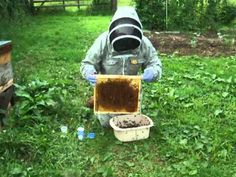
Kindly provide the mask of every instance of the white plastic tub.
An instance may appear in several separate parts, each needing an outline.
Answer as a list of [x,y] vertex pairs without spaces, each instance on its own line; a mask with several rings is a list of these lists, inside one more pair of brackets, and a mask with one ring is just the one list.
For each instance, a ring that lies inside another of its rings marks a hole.
[[150,129],[153,125],[153,121],[148,117],[144,115],[120,115],[122,116],[117,116],[110,119],[110,124],[114,131],[114,134],[117,139],[123,142],[127,142],[139,140],[148,138],[149,137]]

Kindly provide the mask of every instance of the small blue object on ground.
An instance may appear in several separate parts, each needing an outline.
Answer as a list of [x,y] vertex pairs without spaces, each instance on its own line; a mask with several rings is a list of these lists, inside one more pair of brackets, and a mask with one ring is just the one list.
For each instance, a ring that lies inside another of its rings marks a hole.
[[87,137],[90,139],[94,139],[95,137],[95,133],[91,132],[89,133],[88,133]]
[[79,127],[77,130],[78,139],[81,140],[85,139],[84,138],[85,133],[84,132],[84,128],[83,127]]

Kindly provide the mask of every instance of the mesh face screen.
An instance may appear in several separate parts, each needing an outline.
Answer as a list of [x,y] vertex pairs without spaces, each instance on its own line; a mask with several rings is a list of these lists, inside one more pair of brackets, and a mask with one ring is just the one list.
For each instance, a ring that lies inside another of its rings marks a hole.
[[120,52],[126,51],[129,50],[133,50],[137,48],[138,46],[139,48],[140,43],[137,39],[129,38],[122,38],[124,39],[120,39],[114,42],[113,47],[115,51]]
[[142,35],[141,31],[134,27],[130,26],[123,26],[119,28],[118,28],[111,33],[109,37],[110,42],[111,42],[117,37],[124,35],[130,35],[140,38],[138,39],[142,39]]

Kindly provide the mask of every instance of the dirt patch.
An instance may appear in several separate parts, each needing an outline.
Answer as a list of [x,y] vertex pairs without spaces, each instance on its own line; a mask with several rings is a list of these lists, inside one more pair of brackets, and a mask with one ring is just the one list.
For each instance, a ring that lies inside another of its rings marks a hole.
[[173,32],[147,32],[143,33],[149,38],[159,53],[164,54],[174,54],[182,56],[187,55],[211,56],[229,56],[236,55],[236,35],[229,35],[213,34],[213,33],[198,35],[200,34],[184,34],[177,32],[173,33]]

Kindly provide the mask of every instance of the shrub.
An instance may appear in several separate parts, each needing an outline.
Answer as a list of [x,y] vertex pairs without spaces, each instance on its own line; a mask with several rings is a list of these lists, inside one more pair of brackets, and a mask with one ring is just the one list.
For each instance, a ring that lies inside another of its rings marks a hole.
[[220,18],[221,23],[225,24],[229,24],[232,20],[233,19],[236,17],[236,7],[227,5],[226,5],[222,7],[219,18]]
[[23,16],[30,11],[30,2],[27,0],[1,0],[0,3],[0,18],[3,19],[12,19],[19,18]]
[[91,6],[88,8],[87,12],[92,15],[99,15],[97,14],[101,15],[99,14],[103,15],[107,15],[112,13],[111,4],[111,0],[93,0]]
[[[226,23],[230,23],[234,18],[236,14],[235,7],[229,5],[227,0],[196,0],[192,1],[188,0],[177,0],[179,1],[173,0],[134,0],[136,3],[136,7],[140,17],[145,27],[149,29],[167,30],[177,29],[175,28],[186,30],[209,29],[215,29],[219,24]],[[167,10],[168,14],[166,19],[166,7],[168,7]]]

